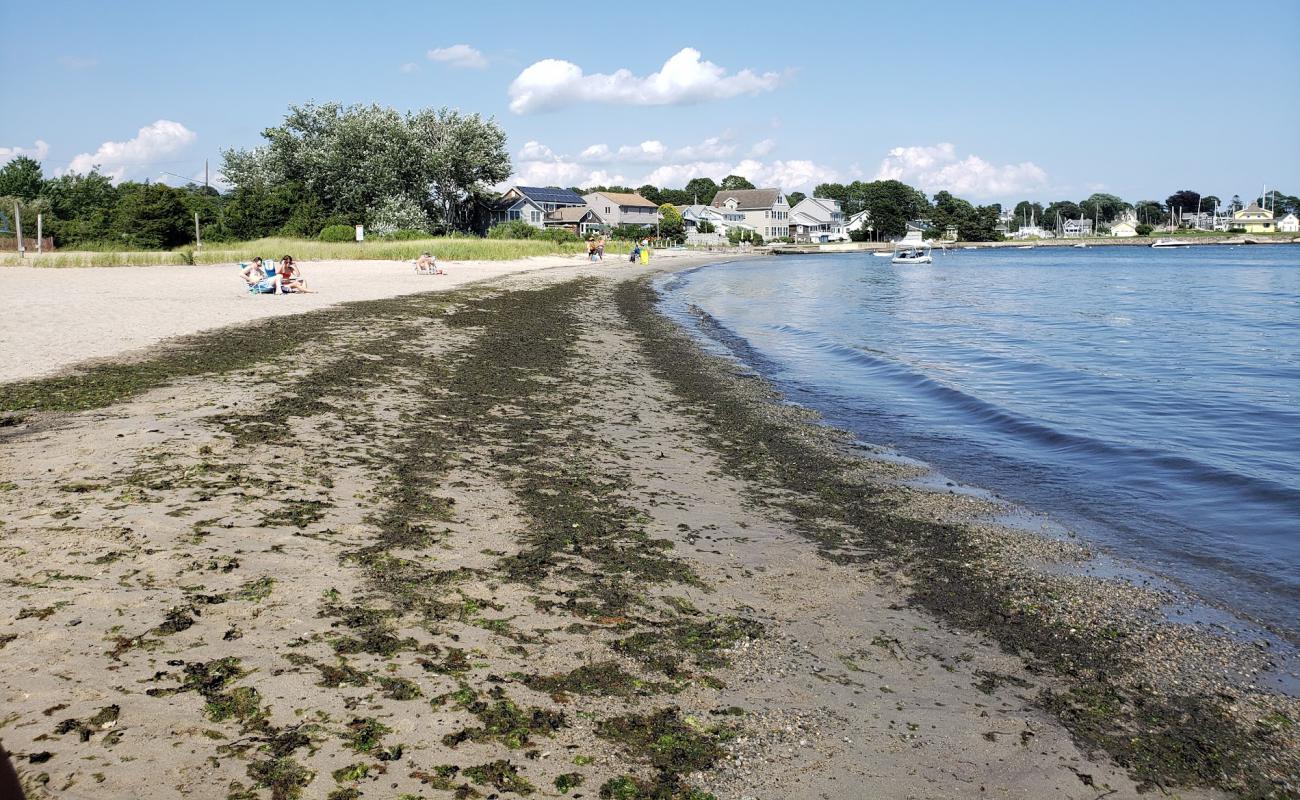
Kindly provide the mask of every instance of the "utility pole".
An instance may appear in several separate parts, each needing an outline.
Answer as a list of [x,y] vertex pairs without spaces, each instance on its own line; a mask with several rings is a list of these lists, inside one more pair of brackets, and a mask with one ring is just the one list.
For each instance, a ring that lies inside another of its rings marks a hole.
[[208,161],[209,160],[205,159],[205,183],[204,181],[205,192],[209,186],[209,166]]
[[43,254],[43,214],[38,213],[37,218],[37,246],[38,254]]
[[14,206],[15,212],[15,220],[17,239],[17,247],[20,259],[25,256],[25,247],[22,234],[21,211],[19,204],[16,201]]
[[196,211],[194,215],[196,238],[196,248],[201,251],[202,247],[201,236],[199,221],[199,215]]

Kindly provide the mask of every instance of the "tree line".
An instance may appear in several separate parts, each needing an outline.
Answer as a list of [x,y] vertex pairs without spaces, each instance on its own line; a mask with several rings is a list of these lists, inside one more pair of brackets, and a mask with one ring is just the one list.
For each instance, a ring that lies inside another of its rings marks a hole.
[[[261,147],[223,151],[221,171],[230,187],[224,191],[193,183],[180,187],[146,181],[115,181],[95,170],[46,178],[40,162],[22,155],[0,167],[0,201],[6,216],[17,202],[26,221],[42,214],[45,231],[59,247],[104,247],[165,250],[195,242],[195,215],[203,241],[249,240],[271,235],[314,238],[327,228],[364,223],[373,236],[487,232],[490,205],[499,195],[492,190],[513,173],[504,132],[494,119],[443,108],[402,113],[379,105],[310,104],[291,106],[281,124],[265,130]],[[1001,204],[977,205],[942,190],[932,197],[898,180],[818,184],[811,195],[838,200],[846,216],[869,210],[871,230],[854,233],[861,238],[895,238],[904,234],[909,221],[925,220],[936,237],[953,228],[963,241],[1000,239]],[[1114,220],[1131,209],[1140,223],[1159,225],[1194,212],[1244,205],[1238,196],[1225,203],[1213,196],[1182,189],[1163,201],[1143,200],[1131,205],[1113,194],[1096,193],[1081,201],[1017,202],[1008,228],[1013,231],[1031,221],[1049,229],[1068,219]],[[757,188],[745,176],[729,175],[720,181],[698,176],[679,188],[648,185],[567,187],[583,195],[595,191],[635,192],[664,207],[712,203],[719,191]],[[1279,215],[1300,210],[1300,199],[1272,192],[1269,199]],[[793,206],[806,195],[792,191],[787,197]]]

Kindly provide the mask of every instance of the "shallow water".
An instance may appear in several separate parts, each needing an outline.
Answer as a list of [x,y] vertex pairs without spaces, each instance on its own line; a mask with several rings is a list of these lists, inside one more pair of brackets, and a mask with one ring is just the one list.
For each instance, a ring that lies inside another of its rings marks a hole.
[[933,465],[946,474],[1046,512],[1117,555],[1179,581],[1207,598],[1296,634],[1300,608],[1300,246],[1179,248],[1115,248],[957,251],[926,266],[898,266],[866,254],[791,256],[718,265],[674,276],[662,284],[665,311],[775,382],[792,400],[818,409],[830,423]]

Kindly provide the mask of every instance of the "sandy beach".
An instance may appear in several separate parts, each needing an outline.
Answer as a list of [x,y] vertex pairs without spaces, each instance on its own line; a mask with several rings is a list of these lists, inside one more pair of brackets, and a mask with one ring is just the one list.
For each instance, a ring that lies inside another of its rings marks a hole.
[[[25,267],[0,267],[0,342],[5,343],[0,365],[0,382],[57,372],[79,362],[149,347],[169,338],[275,316],[297,314],[350,301],[380,299],[433,290],[443,290],[517,273],[585,262],[584,256],[554,256],[505,261],[467,261],[442,263],[446,275],[418,275],[409,262],[373,260],[306,262],[301,267],[315,293],[280,296],[250,295],[245,290],[236,265],[170,266],[54,269]],[[661,253],[665,260],[680,256],[673,253]],[[611,255],[610,265],[622,259]]]
[[[732,366],[708,357],[654,311],[650,275],[709,262],[699,254],[654,262],[449,264],[449,278],[416,277],[405,264],[308,264],[319,296],[246,297],[225,268],[2,271],[5,358],[0,387],[0,630],[0,737],[31,797],[405,798],[546,796],[633,798],[1036,798],[1296,796],[1296,701],[1259,687],[1272,661],[1255,646],[1161,623],[1159,592],[1056,569],[1088,557],[1085,548],[994,525],[1004,507],[966,494],[904,487],[917,468],[871,457]],[[206,292],[150,296],[140,285],[183,272]],[[93,359],[79,374],[43,376]]]

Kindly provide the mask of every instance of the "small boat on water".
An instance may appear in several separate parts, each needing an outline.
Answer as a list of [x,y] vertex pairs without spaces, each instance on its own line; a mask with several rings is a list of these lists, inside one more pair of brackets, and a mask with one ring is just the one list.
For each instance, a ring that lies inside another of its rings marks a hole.
[[979,248],[975,246],[974,246],[965,246],[961,249],[968,250],[975,250]]
[[890,258],[895,254],[891,251],[879,251],[872,254],[876,257]]
[[1188,247],[1192,246],[1190,242],[1171,239],[1159,239],[1151,244],[1150,247],[1155,248],[1167,248]]
[[929,264],[933,262],[931,254],[931,248],[928,244],[924,246],[914,246],[896,249],[892,255],[892,264]]
[[1082,243],[1077,243],[1071,246],[1074,248],[1086,248],[1090,245],[1080,242]]
[[1034,249],[1034,245],[1024,245],[1022,246],[1018,246],[1014,248],[1016,249]]

